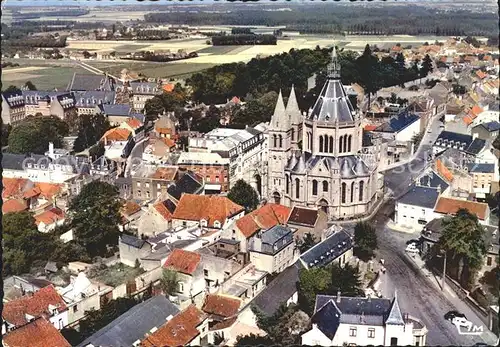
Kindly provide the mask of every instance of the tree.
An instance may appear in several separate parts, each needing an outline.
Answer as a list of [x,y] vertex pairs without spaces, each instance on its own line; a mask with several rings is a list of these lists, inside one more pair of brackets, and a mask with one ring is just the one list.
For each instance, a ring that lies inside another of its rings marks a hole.
[[314,268],[310,269],[302,269],[299,271],[298,294],[298,303],[300,309],[310,315],[313,314],[316,295],[321,294],[328,294],[331,286],[331,277],[327,268]]
[[413,144],[414,142],[415,148],[418,148],[422,139],[424,135],[424,133],[422,132],[415,134],[412,139]]
[[261,336],[251,333],[251,334],[243,336],[238,336],[236,342],[235,346],[269,346],[274,345],[274,343],[269,337],[265,336]]
[[5,126],[0,118],[1,136],[1,145],[2,147],[7,145],[8,143],[8,138],[10,133],[12,129],[12,126],[9,124],[5,124]]
[[354,297],[364,295],[364,291],[362,289],[362,284],[359,278],[359,274],[358,270],[354,267],[346,263],[342,268],[339,264],[335,264],[331,266],[331,286],[329,290],[330,295],[336,295],[339,291],[343,296]]
[[24,86],[29,90],[34,91],[38,90],[37,89],[35,85],[30,81],[27,81]]
[[497,136],[492,145],[495,149],[500,150],[500,135],[497,135]]
[[10,152],[15,153],[30,153],[43,154],[48,150],[49,142],[53,142],[55,147],[61,146],[63,137],[68,135],[68,125],[56,116],[44,116],[40,117],[30,117],[25,119],[17,126],[13,128],[9,135],[8,142]]
[[5,89],[4,92],[7,93],[13,93],[11,92],[21,93],[21,90],[17,87],[13,85],[11,85]]
[[374,257],[374,251],[377,247],[377,238],[375,228],[367,222],[358,222],[355,227],[354,232],[354,241],[355,245],[354,250],[354,254],[361,259],[366,261]]
[[175,295],[178,291],[179,280],[178,279],[178,274],[175,270],[167,269],[163,269],[162,273],[162,277],[160,280],[161,285],[163,292],[167,295]]
[[254,188],[244,181],[240,179],[235,184],[230,190],[227,196],[230,200],[244,207],[247,212],[254,210],[257,206],[259,202],[258,195]]
[[80,193],[70,202],[69,211],[71,222],[74,232],[76,242],[85,248],[87,252],[90,256],[106,256],[108,246],[116,246],[118,243],[118,226],[121,221],[121,216],[120,211],[122,204],[118,196],[118,191],[116,187],[105,182],[97,181],[93,181],[83,187]]
[[474,278],[475,273],[481,266],[487,250],[485,242],[485,229],[479,224],[477,216],[464,209],[459,209],[453,217],[444,219],[443,224],[443,230],[437,244],[440,249],[450,256],[449,263],[451,266],[455,265],[457,269],[457,278],[464,286],[468,286]]
[[317,242],[313,234],[309,233],[306,233],[300,243],[299,248],[301,254],[305,252],[314,246]]
[[433,71],[433,67],[432,60],[428,54],[427,53],[422,61],[421,76],[424,77],[428,75],[428,73]]
[[78,133],[77,138],[74,143],[73,148],[76,152],[80,152],[98,143],[106,131],[110,129],[110,125],[108,120],[104,116],[100,114],[85,114],[81,115],[78,121]]

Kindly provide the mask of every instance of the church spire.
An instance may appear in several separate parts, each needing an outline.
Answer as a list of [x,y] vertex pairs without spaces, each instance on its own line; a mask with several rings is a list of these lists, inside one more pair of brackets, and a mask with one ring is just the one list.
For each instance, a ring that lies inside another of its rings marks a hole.
[[293,84],[291,90],[290,94],[286,108],[286,114],[290,116],[291,122],[293,125],[301,123],[301,118],[300,120],[301,114],[300,109],[299,109],[294,89],[294,85]]
[[280,129],[285,129],[285,131],[288,127],[288,123],[287,120],[286,109],[284,103],[281,89],[280,89],[277,101],[273,115],[271,119],[271,125],[273,128]]
[[340,64],[338,61],[338,59],[336,50],[336,46],[334,44],[331,56],[331,61],[327,68],[328,76],[328,78],[335,79],[340,79]]

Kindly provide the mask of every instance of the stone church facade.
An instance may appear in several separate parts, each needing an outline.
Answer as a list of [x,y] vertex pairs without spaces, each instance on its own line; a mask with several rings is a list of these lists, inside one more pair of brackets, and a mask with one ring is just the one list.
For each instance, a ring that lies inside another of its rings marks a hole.
[[302,114],[299,109],[293,86],[285,108],[281,91],[268,130],[268,170],[263,180],[267,189],[264,193],[269,201],[291,206],[321,207],[333,221],[357,217],[368,214],[382,195],[383,179],[378,170],[380,154],[363,148],[363,139],[362,116],[353,107],[340,80],[340,68],[334,47],[331,62],[328,67],[328,77],[318,98],[308,113]]

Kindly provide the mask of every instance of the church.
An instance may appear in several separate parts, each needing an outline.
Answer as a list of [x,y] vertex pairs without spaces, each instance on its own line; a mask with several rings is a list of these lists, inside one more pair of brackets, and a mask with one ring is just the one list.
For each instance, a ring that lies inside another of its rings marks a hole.
[[383,177],[378,170],[380,155],[363,147],[363,138],[362,115],[352,105],[340,78],[340,65],[334,47],[326,81],[318,98],[312,108],[306,113],[300,113],[293,85],[286,107],[280,92],[268,129],[268,165],[263,182],[267,183],[265,194],[270,202],[293,206],[318,207],[328,214],[329,220],[338,220],[360,217],[370,213],[382,195],[383,185]]

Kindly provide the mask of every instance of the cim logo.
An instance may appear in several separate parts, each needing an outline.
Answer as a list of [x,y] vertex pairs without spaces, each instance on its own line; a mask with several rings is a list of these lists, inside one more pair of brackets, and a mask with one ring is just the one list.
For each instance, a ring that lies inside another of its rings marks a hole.
[[484,331],[484,327],[482,326],[478,326],[474,325],[471,323],[470,325],[466,326],[463,327],[458,324],[455,324],[456,327],[459,334],[462,335],[477,335],[475,336],[481,335]]

